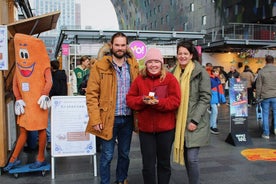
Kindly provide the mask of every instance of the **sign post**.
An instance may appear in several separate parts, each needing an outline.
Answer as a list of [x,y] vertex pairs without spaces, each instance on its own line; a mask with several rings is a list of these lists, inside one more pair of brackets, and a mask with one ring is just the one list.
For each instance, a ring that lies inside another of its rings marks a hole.
[[52,174],[52,179],[56,178],[55,177],[55,157],[83,156],[89,155],[93,155],[94,169],[94,176],[97,176],[96,150],[95,136],[91,134],[85,132],[86,127],[88,122],[88,116],[85,96],[53,96],[51,100],[52,100],[51,114],[51,152]]
[[248,109],[247,88],[246,81],[242,80],[238,78],[232,78],[229,80],[230,84],[229,92],[230,108],[230,132],[227,137],[225,141],[230,144],[234,146],[242,146],[250,144],[252,144],[252,142],[247,130],[248,124],[247,117],[248,119]]

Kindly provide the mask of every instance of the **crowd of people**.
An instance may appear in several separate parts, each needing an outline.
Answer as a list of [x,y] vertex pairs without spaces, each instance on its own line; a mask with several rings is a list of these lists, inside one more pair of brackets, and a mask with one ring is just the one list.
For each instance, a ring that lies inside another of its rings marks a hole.
[[[269,114],[271,105],[274,117],[274,125],[276,129],[276,85],[275,81],[276,75],[276,68],[273,64],[274,58],[269,55],[265,57],[266,65],[263,69],[259,69],[257,74],[254,74],[248,65],[244,66],[244,71],[240,73],[231,65],[229,73],[225,72],[223,66],[216,67],[209,63],[204,67],[199,62],[199,56],[195,46],[191,42],[182,41],[177,44],[176,55],[177,62],[173,68],[167,69],[161,51],[157,48],[149,48],[144,59],[144,66],[141,70],[132,51],[128,46],[128,38],[123,32],[117,32],[112,37],[110,43],[104,45],[99,51],[97,59],[91,59],[85,56],[81,57],[79,64],[70,75],[75,83],[71,86],[74,95],[85,95],[86,97],[89,120],[85,131],[97,136],[97,143],[101,147],[99,165],[101,184],[110,184],[111,169],[110,169],[114,154],[115,144],[118,151],[118,159],[116,169],[116,184],[128,184],[128,172],[130,161],[129,155],[133,130],[138,133],[142,158],[142,175],[144,184],[169,184],[171,175],[171,153],[174,162],[185,166],[187,173],[189,184],[200,184],[199,152],[201,147],[209,144],[209,134],[220,134],[217,125],[218,109],[221,104],[225,104],[229,95],[229,79],[238,78],[247,81],[248,102],[249,108],[253,103],[255,99],[262,99],[263,119],[263,138],[269,139]],[[48,95],[50,97],[58,95],[67,95],[67,77],[64,70],[59,70],[59,62],[55,60],[51,62],[52,68],[53,86]],[[18,164],[18,150],[12,157],[9,165],[5,168],[5,172]],[[36,168],[45,163],[42,158],[36,164]],[[48,121],[48,130],[52,122]],[[50,138],[50,131],[46,132]],[[63,81],[62,85],[59,81]]]

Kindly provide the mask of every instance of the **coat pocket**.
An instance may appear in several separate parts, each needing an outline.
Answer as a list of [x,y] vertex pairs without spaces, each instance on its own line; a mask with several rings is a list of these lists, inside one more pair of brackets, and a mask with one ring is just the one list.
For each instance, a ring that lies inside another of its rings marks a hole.
[[99,107],[100,113],[100,117],[103,124],[105,125],[108,120],[108,112],[109,114],[108,109],[109,109],[108,106],[108,101],[100,101]]

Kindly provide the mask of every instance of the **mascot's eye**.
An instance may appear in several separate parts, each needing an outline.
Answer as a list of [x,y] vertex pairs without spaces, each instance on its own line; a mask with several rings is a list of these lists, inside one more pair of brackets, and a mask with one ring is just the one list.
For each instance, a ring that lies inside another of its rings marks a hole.
[[21,58],[24,59],[28,59],[29,57],[29,55],[28,50],[24,49],[20,49],[20,52],[19,50]]

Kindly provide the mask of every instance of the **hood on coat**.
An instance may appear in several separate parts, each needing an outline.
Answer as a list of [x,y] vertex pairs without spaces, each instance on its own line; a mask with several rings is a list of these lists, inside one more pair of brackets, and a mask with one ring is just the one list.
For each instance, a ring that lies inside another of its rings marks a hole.
[[[97,57],[97,59],[98,61],[102,59],[105,56],[112,55],[111,50],[111,43],[105,43],[99,50]],[[133,51],[132,52],[131,48],[127,47],[126,57],[129,58],[133,58],[135,57]]]

